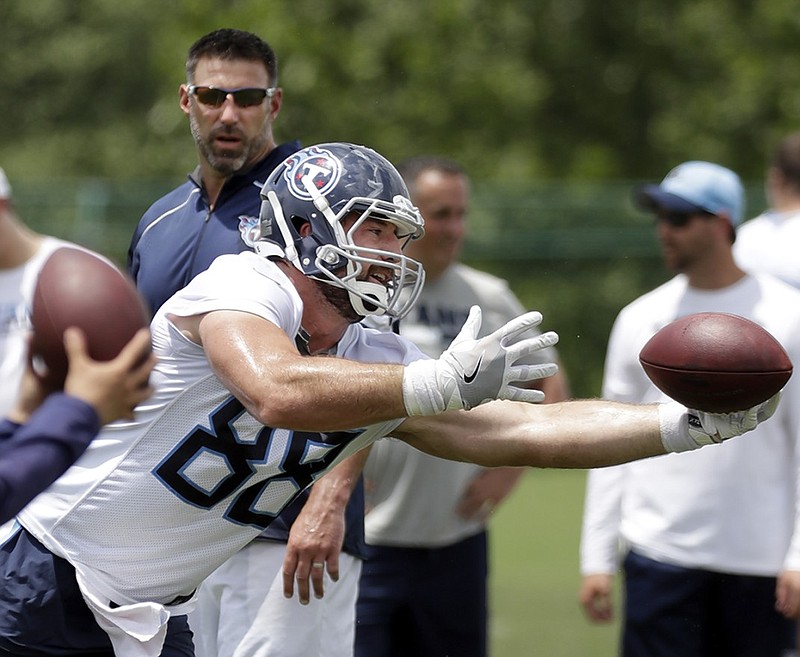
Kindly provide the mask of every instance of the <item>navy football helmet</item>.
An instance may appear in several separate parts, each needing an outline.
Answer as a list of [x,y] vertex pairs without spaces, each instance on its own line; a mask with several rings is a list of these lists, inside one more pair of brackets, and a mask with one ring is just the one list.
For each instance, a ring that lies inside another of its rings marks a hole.
[[[368,217],[392,223],[398,237],[408,240],[422,236],[424,222],[418,210],[410,202],[406,185],[393,165],[381,155],[367,147],[346,143],[325,143],[306,148],[289,157],[272,172],[261,190],[262,202],[259,219],[262,240],[256,243],[256,250],[263,255],[275,255],[275,246],[280,247],[281,254],[298,269],[314,279],[347,290],[351,305],[358,315],[384,315],[400,318],[408,312],[420,293],[424,280],[424,272],[420,263],[406,256],[380,249],[362,247],[354,243],[353,237],[358,228]],[[386,286],[358,278],[372,264],[391,270],[393,276]],[[341,221],[351,216],[357,219],[346,231]],[[302,235],[300,229],[307,222],[311,227],[310,234]]]

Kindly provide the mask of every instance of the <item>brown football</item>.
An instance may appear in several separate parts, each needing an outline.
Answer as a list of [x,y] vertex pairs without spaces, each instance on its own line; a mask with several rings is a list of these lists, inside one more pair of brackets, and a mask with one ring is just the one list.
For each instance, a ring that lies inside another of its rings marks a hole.
[[751,320],[732,314],[707,312],[689,315],[678,319],[659,330],[643,347],[639,356],[640,363],[653,384],[671,398],[692,409],[718,413],[747,409],[769,399],[784,386],[792,375],[793,366],[781,344],[766,330]]
[[33,330],[31,348],[35,361],[40,361],[46,368],[45,380],[55,388],[62,388],[68,365],[63,343],[63,335],[66,328],[76,325],[86,333],[89,355],[96,360],[109,360],[114,358],[139,329],[149,325],[149,314],[143,300],[129,277],[106,259],[90,251],[71,247],[62,247],[53,252],[42,267],[34,291],[31,315]]

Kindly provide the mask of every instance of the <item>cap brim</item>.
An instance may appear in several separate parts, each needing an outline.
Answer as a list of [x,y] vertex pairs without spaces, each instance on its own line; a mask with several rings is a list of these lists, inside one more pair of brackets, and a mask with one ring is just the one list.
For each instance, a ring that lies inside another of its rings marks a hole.
[[634,190],[634,201],[638,207],[650,211],[668,210],[668,211],[685,213],[704,212],[704,209],[676,195],[662,190],[659,185],[653,184],[649,184],[640,186]]

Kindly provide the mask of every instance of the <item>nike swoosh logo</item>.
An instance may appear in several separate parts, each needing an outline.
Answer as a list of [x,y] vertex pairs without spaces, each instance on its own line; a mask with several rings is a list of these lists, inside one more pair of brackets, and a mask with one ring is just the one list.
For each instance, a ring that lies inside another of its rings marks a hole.
[[463,380],[467,384],[472,383],[476,377],[479,370],[481,366],[484,353],[482,353],[479,358],[475,367],[472,373],[468,375],[469,374],[464,374]]

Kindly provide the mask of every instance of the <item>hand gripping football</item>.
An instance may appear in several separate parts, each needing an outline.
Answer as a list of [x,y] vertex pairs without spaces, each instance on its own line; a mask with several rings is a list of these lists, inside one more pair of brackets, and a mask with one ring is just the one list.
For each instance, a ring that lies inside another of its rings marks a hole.
[[52,253],[41,269],[34,292],[31,317],[33,332],[31,347],[35,362],[41,360],[46,368],[46,373],[42,372],[47,383],[55,388],[62,388],[68,365],[63,343],[64,330],[71,326],[79,327],[86,335],[89,354],[95,360],[110,360],[116,357],[138,329],[149,326],[149,314],[143,301],[130,278],[107,260],[89,251],[71,247],[62,247]]
[[792,374],[793,366],[783,347],[770,333],[754,322],[734,314],[706,312],[686,316],[678,319],[659,330],[642,348],[639,359],[643,369],[654,385],[671,398],[692,409],[714,413],[724,413],[748,409],[767,400],[782,389]]

